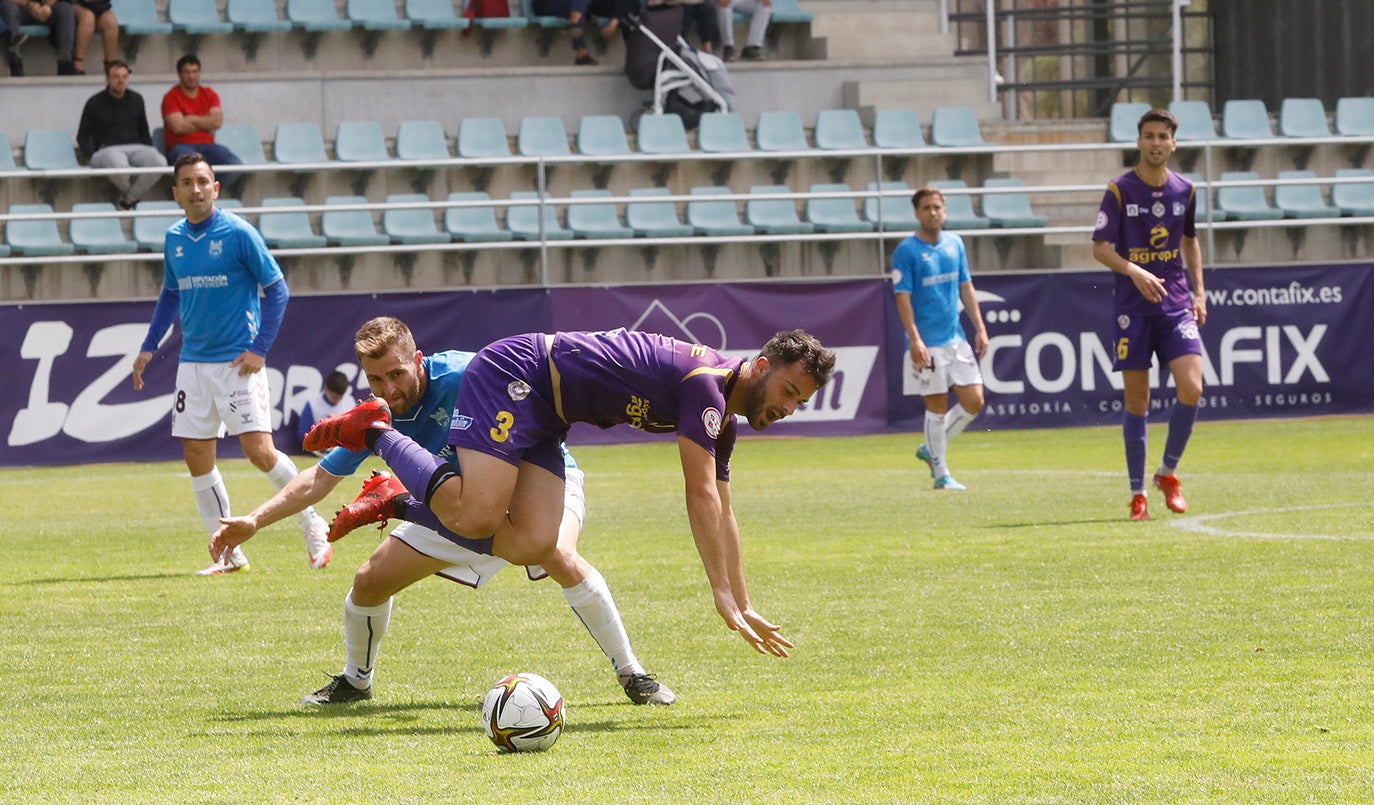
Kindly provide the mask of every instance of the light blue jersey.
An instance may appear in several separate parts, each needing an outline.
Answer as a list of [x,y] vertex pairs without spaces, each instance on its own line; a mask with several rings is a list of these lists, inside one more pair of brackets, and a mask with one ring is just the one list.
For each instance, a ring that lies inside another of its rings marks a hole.
[[216,208],[210,218],[196,226],[183,219],[167,230],[164,248],[164,286],[179,292],[179,316],[183,339],[180,360],[184,362],[213,363],[232,361],[251,346],[261,327],[259,286],[266,287],[283,280],[282,272],[258,231],[238,216]]
[[[465,371],[475,353],[457,351],[448,351],[422,357],[422,365],[429,379],[425,391],[416,407],[404,416],[392,414],[392,428],[407,436],[431,452],[456,465],[452,447],[448,445],[450,422],[455,401]],[[331,475],[341,477],[352,475],[367,457],[372,454],[368,451],[352,451],[336,446],[319,463],[320,468]],[[576,463],[564,447],[564,460],[567,467],[576,468]]]
[[964,242],[959,235],[943,231],[937,244],[930,244],[913,235],[905,239],[896,249],[893,256],[894,292],[910,293],[918,333],[928,347],[946,346],[967,340],[959,316],[960,284],[972,281]]

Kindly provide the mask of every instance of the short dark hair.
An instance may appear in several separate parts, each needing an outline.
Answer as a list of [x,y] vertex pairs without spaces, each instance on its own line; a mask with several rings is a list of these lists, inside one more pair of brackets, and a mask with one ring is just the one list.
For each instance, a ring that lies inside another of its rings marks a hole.
[[197,67],[201,67],[201,62],[195,54],[186,54],[179,58],[176,63],[176,71],[179,73],[186,65],[193,65]]
[[324,387],[328,390],[336,394],[345,395],[348,391],[350,383],[348,376],[339,370],[334,370],[325,378]]
[[1138,134],[1143,133],[1143,128],[1146,123],[1151,122],[1156,122],[1163,123],[1169,127],[1170,131],[1171,137],[1176,134],[1178,127],[1178,122],[1176,117],[1172,113],[1167,110],[1159,108],[1154,108],[1144,114],[1138,121]]
[[106,77],[107,75],[108,77],[112,69],[119,68],[123,68],[131,73],[132,71],[128,64],[122,60],[118,59],[114,59],[105,62],[104,69]]
[[174,164],[174,182],[175,182],[183,166],[204,163],[210,168],[213,177],[214,173],[212,165],[211,167],[204,155],[198,152],[192,152],[183,155],[176,160]]
[[938,196],[942,202],[945,201],[945,196],[941,190],[932,186],[924,186],[916,190],[912,198],[913,208],[919,209],[921,201],[926,197],[931,195]]
[[770,364],[776,363],[781,366],[800,364],[810,377],[816,382],[817,388],[824,386],[832,375],[837,357],[832,351],[825,349],[818,339],[801,329],[777,332],[763,347],[760,354],[769,360]]

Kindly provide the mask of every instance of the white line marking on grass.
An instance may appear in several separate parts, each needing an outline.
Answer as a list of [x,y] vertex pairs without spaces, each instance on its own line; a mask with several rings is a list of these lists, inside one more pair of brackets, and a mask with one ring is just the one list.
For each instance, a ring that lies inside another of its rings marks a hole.
[[1323,534],[1280,534],[1228,529],[1211,526],[1206,523],[1216,520],[1256,515],[1325,509],[1364,507],[1374,506],[1372,502],[1354,502],[1347,503],[1271,508],[1263,508],[1176,518],[1169,521],[1172,527],[1216,536],[1245,537],[1268,539],[1358,540],[1367,539],[1374,539],[1374,535],[1368,534],[1327,535]]

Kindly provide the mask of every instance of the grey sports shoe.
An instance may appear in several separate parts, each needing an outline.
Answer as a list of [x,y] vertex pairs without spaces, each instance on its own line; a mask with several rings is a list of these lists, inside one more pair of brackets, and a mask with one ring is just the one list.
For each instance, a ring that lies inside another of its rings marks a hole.
[[645,673],[637,673],[619,679],[628,698],[636,705],[672,705],[676,699],[675,694],[664,685],[657,681],[653,675]]
[[326,686],[302,699],[301,705],[317,705],[340,704],[372,699],[372,688],[359,689],[355,687],[346,679],[345,674],[331,676],[331,681]]

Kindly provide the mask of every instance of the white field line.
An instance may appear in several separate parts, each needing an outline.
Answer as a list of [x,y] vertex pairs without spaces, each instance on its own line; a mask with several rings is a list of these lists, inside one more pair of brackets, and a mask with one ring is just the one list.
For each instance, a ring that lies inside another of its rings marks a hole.
[[1248,537],[1266,539],[1339,540],[1353,540],[1374,539],[1374,533],[1337,535],[1315,534],[1291,534],[1256,532],[1222,528],[1210,525],[1212,521],[1255,515],[1338,508],[1374,507],[1374,502],[1360,502],[1269,508],[1261,508],[1239,511],[1171,518],[1168,523],[1173,527],[1209,535],[1233,537]]

